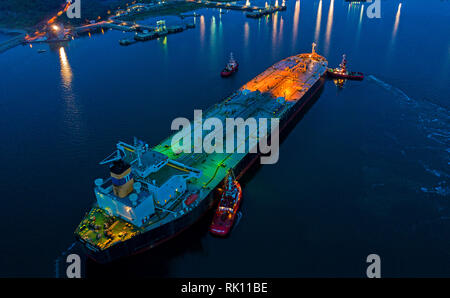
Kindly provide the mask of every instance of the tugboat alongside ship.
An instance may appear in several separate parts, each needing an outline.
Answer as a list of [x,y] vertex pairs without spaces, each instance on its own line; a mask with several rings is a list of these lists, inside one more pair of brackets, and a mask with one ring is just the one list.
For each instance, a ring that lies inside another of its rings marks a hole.
[[238,66],[239,66],[237,62],[233,57],[233,55],[234,54],[230,53],[230,59],[226,66],[221,72],[221,76],[224,77],[228,77],[230,76],[238,70]]
[[358,80],[360,81],[364,79],[364,74],[360,72],[351,72],[347,70],[347,63],[346,56],[344,53],[342,61],[339,66],[338,68],[328,68],[327,71],[328,76],[333,78],[342,79],[354,80]]
[[236,215],[239,208],[242,196],[242,190],[240,185],[233,175],[231,171],[226,178],[224,182],[225,186],[222,192],[218,207],[215,214],[209,230],[213,235],[220,236],[224,236],[228,235],[230,231],[233,226]]
[[[76,237],[82,244],[88,256],[100,263],[110,262],[119,258],[139,253],[170,239],[189,227],[209,210],[218,204],[217,188],[228,180],[227,176],[232,170],[236,175],[237,181],[258,161],[259,153],[186,153],[171,147],[172,136],[170,136],[153,147],[135,138],[132,144],[118,142],[114,152],[99,163],[108,167],[110,175],[107,179],[96,178],[94,190],[96,201],[89,212],[85,215],[75,232]],[[315,52],[315,43],[312,52],[288,57],[275,64],[207,111],[204,116],[218,118],[224,120],[231,117],[278,118],[280,134],[285,133],[300,113],[305,111],[323,87],[327,64],[326,59]],[[239,204],[241,194],[240,187],[233,182],[228,189],[232,194],[234,202],[231,215]],[[248,138],[239,145],[250,146]],[[250,136],[258,132],[250,131]],[[230,198],[227,193],[222,196]],[[226,233],[230,229],[222,229]]]

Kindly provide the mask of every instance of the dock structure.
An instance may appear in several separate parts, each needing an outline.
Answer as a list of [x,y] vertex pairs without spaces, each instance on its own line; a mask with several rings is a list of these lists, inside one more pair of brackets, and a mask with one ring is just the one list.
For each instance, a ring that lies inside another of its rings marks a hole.
[[75,35],[78,35],[86,33],[103,29],[107,29],[110,23],[110,22],[105,21],[101,21],[96,23],[84,25],[82,26],[76,27],[72,29],[72,33]]
[[120,45],[130,45],[138,41],[143,41],[152,40],[170,34],[181,32],[190,28],[195,28],[195,23],[185,23],[180,25],[176,25],[166,26],[164,19],[159,21],[154,26],[131,23],[115,21],[116,20],[109,20],[82,26],[76,28],[72,31],[76,35],[86,34],[93,31],[97,31],[103,29],[110,29],[117,30],[125,32],[136,32],[134,39],[123,39],[119,40]]
[[120,18],[125,17],[130,17],[144,13],[153,11],[157,11],[165,8],[170,6],[173,2],[177,2],[175,1],[166,1],[162,1],[149,3],[136,3],[130,6],[125,9],[120,9],[116,11],[114,15],[109,18],[111,20],[120,20]]
[[268,6],[268,7],[258,10],[257,10],[246,12],[246,17],[253,18],[258,18],[280,11],[286,10],[286,7],[284,6]]
[[[182,25],[176,25],[166,26],[164,19],[157,22],[156,26],[146,26],[136,25],[135,29],[137,33],[135,34],[134,39],[136,41],[144,41],[151,40],[171,34],[177,33],[181,32],[190,28],[194,28],[195,24],[191,23],[187,23]],[[122,45],[128,45],[132,43],[127,40],[121,40],[120,43]]]
[[131,26],[127,24],[121,25],[113,23],[107,23],[103,26],[102,27],[104,28],[113,29],[126,32],[131,32],[135,30],[132,24]]
[[154,39],[160,37],[167,36],[165,35],[181,32],[191,27],[186,26],[178,25],[167,26],[159,24],[152,30],[146,30],[140,33],[137,33],[134,38],[137,41],[145,41]]
[[149,31],[151,32],[147,32],[137,33],[134,37],[134,39],[137,41],[145,41],[155,39],[159,37],[158,33],[154,31]]
[[189,17],[200,17],[201,15],[195,12],[191,13],[181,13],[177,15],[181,18],[181,19]]
[[179,1],[191,3],[197,3],[209,8],[218,8],[231,10],[235,10],[251,12],[257,12],[258,14],[262,12],[261,16],[273,13],[277,11],[281,11],[286,10],[286,6],[284,0],[283,1],[281,6],[278,5],[278,0],[276,0],[275,6],[268,6],[264,7],[252,6],[249,0],[246,1],[245,5],[234,4],[227,2],[212,1],[204,0],[176,0]]

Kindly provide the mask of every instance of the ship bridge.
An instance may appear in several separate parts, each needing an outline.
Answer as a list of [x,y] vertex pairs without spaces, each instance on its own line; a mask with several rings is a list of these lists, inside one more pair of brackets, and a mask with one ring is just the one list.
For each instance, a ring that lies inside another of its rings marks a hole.
[[100,163],[110,165],[111,178],[96,180],[95,192],[97,199],[97,204],[111,216],[117,216],[139,227],[147,224],[155,213],[174,212],[187,191],[187,180],[201,176],[201,171],[170,159],[162,153],[149,149],[148,145],[135,139],[134,145],[118,142],[116,151]]

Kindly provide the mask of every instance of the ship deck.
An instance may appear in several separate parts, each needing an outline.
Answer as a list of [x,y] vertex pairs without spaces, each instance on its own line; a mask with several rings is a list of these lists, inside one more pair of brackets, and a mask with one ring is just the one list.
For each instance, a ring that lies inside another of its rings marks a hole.
[[[236,92],[220,103],[207,110],[203,118],[215,117],[220,119],[240,117],[244,119],[251,117],[256,119],[263,118],[281,117],[285,113],[294,105],[325,72],[327,67],[327,61],[319,55],[307,54],[303,54],[287,58],[277,63],[244,85]],[[233,168],[245,157],[247,153],[187,153],[175,154],[171,149],[171,142],[172,136],[170,136],[152,149],[167,155],[171,159],[179,161],[202,171],[202,176],[194,181],[192,187],[202,189],[214,189],[223,179],[229,170]],[[249,138],[257,138],[257,132],[250,132],[245,140],[236,146],[239,147],[244,146],[248,149]],[[300,62],[305,62],[307,71],[302,71]],[[276,99],[282,96],[285,101],[282,105]]]
[[99,249],[104,249],[115,244],[115,243],[128,240],[139,233],[139,229],[122,219],[109,217],[101,208],[92,208],[77,228],[76,233],[82,240],[93,245],[94,246]]

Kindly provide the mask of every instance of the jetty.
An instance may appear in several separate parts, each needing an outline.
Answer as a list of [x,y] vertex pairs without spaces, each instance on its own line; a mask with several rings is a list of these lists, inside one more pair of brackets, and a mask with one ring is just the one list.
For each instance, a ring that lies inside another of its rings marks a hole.
[[250,0],[247,0],[245,4],[243,5],[227,2],[212,1],[204,0],[176,0],[179,1],[193,3],[197,3],[209,8],[219,8],[223,9],[232,10],[246,11],[250,13],[255,12],[255,15],[266,15],[274,13],[274,12],[286,10],[285,0],[283,0],[281,7],[278,4],[278,0],[276,0],[275,6],[268,6],[266,1],[265,7],[253,6],[251,5]]
[[246,12],[246,17],[251,18],[258,18],[280,11],[286,10],[286,6],[268,6],[262,9]]

